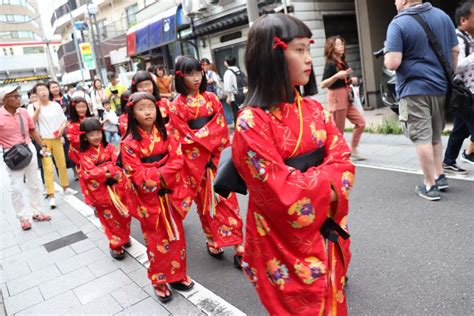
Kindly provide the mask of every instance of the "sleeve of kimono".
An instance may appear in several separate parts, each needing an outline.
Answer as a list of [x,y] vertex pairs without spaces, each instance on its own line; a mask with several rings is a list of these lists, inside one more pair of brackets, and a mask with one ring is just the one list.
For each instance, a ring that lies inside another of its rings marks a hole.
[[325,144],[325,159],[322,165],[310,169],[322,170],[329,178],[332,186],[337,196],[337,206],[332,208],[332,215],[338,214],[340,215],[347,214],[349,196],[354,180],[355,167],[350,159],[350,149],[346,141],[335,125],[330,114],[322,109],[322,105],[313,101],[309,101],[314,103],[320,113],[324,113],[324,120],[326,127],[327,138]]
[[72,146],[78,148],[80,144],[80,136],[77,129],[72,123],[68,122],[67,124],[66,131],[66,136]]
[[170,135],[168,136],[169,142],[168,154],[169,156],[167,161],[162,167],[150,166],[145,167],[138,154],[140,150],[137,143],[133,143],[128,141],[122,142],[122,148],[121,152],[123,165],[127,172],[131,174],[131,179],[133,183],[139,187],[155,187],[161,190],[161,179],[163,179],[167,188],[171,188],[176,182],[176,176],[183,167],[184,163],[180,147],[178,142]]
[[81,168],[80,169],[87,186],[88,186],[94,182],[101,184],[105,184],[107,179],[106,174],[107,169],[107,164],[102,164],[97,167],[92,160],[87,154],[81,153],[80,156],[80,164]]
[[274,140],[271,131],[271,123],[263,110],[248,108],[241,112],[237,123],[237,127],[232,146],[232,157],[237,170],[244,180],[255,203],[261,207],[262,211],[268,207],[267,203],[271,203],[272,216],[277,222],[286,223],[298,205],[311,205],[311,212],[322,221],[326,218],[330,207],[331,179],[327,172],[322,168],[310,168],[304,174],[296,169],[286,166],[280,153],[275,146],[275,142],[281,140]]

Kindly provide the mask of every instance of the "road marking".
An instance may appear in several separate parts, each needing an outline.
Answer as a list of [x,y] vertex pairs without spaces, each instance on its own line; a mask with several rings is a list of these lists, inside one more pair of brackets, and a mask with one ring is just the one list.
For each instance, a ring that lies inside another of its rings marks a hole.
[[[394,167],[370,165],[363,164],[357,163],[353,163],[357,167],[363,167],[371,169],[383,170],[397,172],[412,174],[422,175],[423,174],[421,170],[416,170],[400,167]],[[474,176],[469,174],[461,176],[454,176],[450,174],[446,173],[447,178],[466,181],[474,182]]]
[[[246,314],[230,303],[203,286],[201,284],[194,280],[195,284],[194,288],[189,292],[175,291],[177,292],[207,315],[214,315],[245,316]],[[99,220],[95,215],[93,209],[75,196],[71,195],[63,195],[62,197],[64,201],[86,218],[99,229],[103,231],[102,226]],[[126,252],[146,268],[148,268],[149,264],[145,246],[131,236],[130,237],[132,242],[130,248],[126,249]],[[60,192],[62,192],[62,188],[55,182],[55,189]],[[166,308],[166,304],[162,306]]]

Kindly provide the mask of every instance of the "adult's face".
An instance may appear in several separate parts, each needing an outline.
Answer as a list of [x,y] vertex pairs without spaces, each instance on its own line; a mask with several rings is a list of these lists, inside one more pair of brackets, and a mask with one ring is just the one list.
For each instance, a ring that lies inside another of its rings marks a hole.
[[209,66],[210,66],[207,62],[203,62],[202,65],[203,69],[205,72],[209,71]]
[[335,52],[338,57],[344,55],[345,51],[345,43],[339,38],[335,40]]
[[16,90],[6,95],[4,98],[3,102],[5,107],[11,109],[16,109],[20,107],[21,105],[21,95],[20,95],[18,90]]
[[52,96],[56,96],[60,94],[60,86],[57,84],[54,83],[50,85],[49,89]]
[[466,18],[464,17],[461,18],[461,28],[467,32],[470,33],[471,36],[474,36],[474,8],[472,8],[471,11],[470,16]]
[[102,82],[100,80],[96,80],[98,81],[95,81],[95,88],[99,90],[102,88]]
[[164,76],[164,74],[165,74],[163,69],[162,68],[158,68],[156,72],[157,76],[160,77]]

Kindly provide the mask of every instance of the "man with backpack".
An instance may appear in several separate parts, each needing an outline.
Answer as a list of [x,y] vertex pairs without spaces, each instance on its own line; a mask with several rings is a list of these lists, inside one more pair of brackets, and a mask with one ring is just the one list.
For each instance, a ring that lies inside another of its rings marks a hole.
[[[446,173],[459,174],[465,174],[467,171],[461,168],[456,165],[456,161],[465,139],[470,136],[470,142],[466,149],[461,153],[461,160],[474,166],[474,105],[469,109],[463,109],[458,111],[454,114],[453,129],[450,135],[444,158],[443,168]],[[456,32],[459,42],[460,51],[456,73],[470,91],[474,94],[474,1],[472,0],[461,4],[457,9],[455,15],[455,19],[458,26]]]
[[231,56],[226,56],[224,60],[224,64],[227,69],[225,73],[223,78],[224,86],[224,91],[227,95],[226,104],[230,104],[233,112],[234,120],[234,125],[238,115],[239,106],[244,102],[246,93],[247,85],[247,79],[245,75],[236,65],[236,58]]

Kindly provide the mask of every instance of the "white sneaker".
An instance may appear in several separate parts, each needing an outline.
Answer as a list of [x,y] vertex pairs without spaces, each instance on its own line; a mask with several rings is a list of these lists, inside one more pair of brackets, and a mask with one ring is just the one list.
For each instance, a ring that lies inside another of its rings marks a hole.
[[49,204],[51,209],[55,209],[56,208],[56,204],[54,196],[53,198],[52,196],[49,200]]
[[63,191],[63,195],[74,195],[78,193],[79,192],[75,190],[70,188],[67,188],[67,189]]

